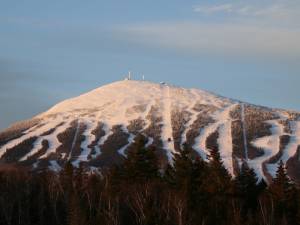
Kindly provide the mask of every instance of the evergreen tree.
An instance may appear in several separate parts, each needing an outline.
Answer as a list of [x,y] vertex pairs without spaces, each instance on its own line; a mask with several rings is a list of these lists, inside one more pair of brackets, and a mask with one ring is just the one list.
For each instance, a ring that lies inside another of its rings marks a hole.
[[180,190],[188,191],[190,185],[193,169],[193,163],[191,157],[191,150],[185,145],[183,149],[177,154],[174,154],[174,163],[175,177],[175,181],[176,187],[182,189]]
[[202,160],[202,158],[198,157],[193,161],[191,177],[191,189],[189,195],[188,202],[189,202],[188,206],[191,216],[190,215],[191,223],[192,224],[201,224],[205,217],[208,213],[207,202],[209,200],[207,195],[205,191],[205,187],[207,179],[207,171],[208,173],[207,163]]
[[140,181],[142,182],[146,180],[151,179],[158,178],[159,174],[159,170],[157,157],[155,148],[147,149],[145,148],[146,142],[146,138],[142,135],[138,135],[135,139],[133,145],[129,148],[127,156],[124,163],[123,170],[123,174],[126,179],[130,179],[136,181]]
[[235,178],[234,181],[234,187],[235,195],[237,195],[241,203],[242,211],[242,216],[245,220],[248,215],[250,217],[247,219],[253,218],[253,216],[257,207],[258,203],[259,191],[259,186],[257,185],[258,181],[257,177],[253,169],[248,167],[247,163],[243,163],[239,172]]
[[205,188],[205,191],[208,197],[207,205],[209,209],[215,208],[209,211],[207,217],[207,224],[228,224],[230,220],[230,216],[231,212],[229,207],[226,206],[230,203],[230,197],[232,193],[232,187],[231,176],[227,170],[224,166],[218,149],[215,148],[210,151],[208,167],[208,171]]
[[63,169],[60,173],[60,181],[63,187],[63,190],[68,194],[72,192],[74,188],[74,172],[74,168],[71,162],[69,160],[65,165]]
[[209,174],[210,184],[208,184],[208,192],[224,194],[224,193],[228,193],[229,190],[230,192],[231,184],[231,176],[228,172],[226,168],[224,166],[219,151],[215,148],[210,151],[210,155],[208,156],[209,162],[208,166],[209,170],[208,169]]
[[278,224],[287,222],[290,224],[296,224],[296,215],[297,211],[296,198],[296,188],[294,184],[288,176],[286,171],[286,167],[282,161],[280,161],[276,174],[276,176],[273,180],[272,185],[271,183],[270,190],[271,194],[274,201],[275,215],[275,220],[278,221]]

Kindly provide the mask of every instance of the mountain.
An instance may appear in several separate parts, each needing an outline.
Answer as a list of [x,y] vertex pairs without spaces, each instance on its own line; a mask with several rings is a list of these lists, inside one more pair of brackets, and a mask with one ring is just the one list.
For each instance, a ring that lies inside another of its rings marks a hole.
[[17,123],[0,133],[0,165],[4,167],[8,165],[21,165],[37,170],[47,167],[57,172],[69,159],[76,167],[81,163],[92,170],[96,168],[103,168],[122,162],[135,138],[139,134],[145,135],[148,140],[146,147],[155,146],[158,150],[162,164],[172,163],[174,154],[182,149],[184,142],[189,147],[193,149],[195,154],[206,160],[211,148],[218,149],[220,153],[225,166],[233,176],[243,161],[247,162],[249,166],[253,168],[259,177],[269,180],[274,176],[278,164],[281,160],[287,164],[288,173],[295,181],[300,181],[300,113],[296,112],[253,105],[223,97],[205,91],[194,89],[185,89],[163,83],[159,84],[143,81],[124,80],[101,87],[75,98],[66,100],[56,105],[47,111],[29,120]]

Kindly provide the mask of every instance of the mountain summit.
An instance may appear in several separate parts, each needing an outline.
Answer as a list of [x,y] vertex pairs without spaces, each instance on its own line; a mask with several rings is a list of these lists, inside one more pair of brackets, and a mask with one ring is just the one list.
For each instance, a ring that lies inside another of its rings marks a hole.
[[259,177],[269,180],[274,176],[278,162],[282,161],[288,165],[288,174],[299,182],[300,178],[300,113],[291,111],[274,109],[249,104],[215,95],[211,93],[195,89],[185,89],[163,83],[159,84],[143,81],[125,80],[106,85],[74,98],[66,100],[56,105],[47,111],[29,120],[17,123],[0,133],[0,163],[4,166],[8,164],[27,166],[35,170],[47,168],[57,171],[68,161],[72,162],[75,167],[82,163],[85,167],[91,169],[108,167],[114,164],[121,163],[126,156],[136,136],[140,134],[144,135],[148,140],[146,147],[154,147],[158,150],[162,164],[172,163],[173,155],[182,149],[183,145],[193,149],[194,153],[205,160],[212,149],[217,149],[220,153],[225,166],[232,175],[237,172],[242,162],[247,162],[249,166],[253,168]]

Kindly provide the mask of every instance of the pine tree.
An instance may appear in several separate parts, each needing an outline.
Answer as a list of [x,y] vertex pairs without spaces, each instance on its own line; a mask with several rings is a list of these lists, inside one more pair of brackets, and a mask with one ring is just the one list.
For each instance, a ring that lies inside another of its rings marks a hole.
[[231,176],[228,172],[226,168],[224,166],[219,152],[218,149],[212,149],[209,156],[208,157],[209,161],[208,168],[209,166],[210,181],[212,181],[208,185],[211,189],[210,191],[213,193],[222,193],[220,194],[228,193],[231,187]]
[[191,157],[191,151],[187,146],[183,146],[185,147],[177,154],[174,154],[174,162],[175,178],[175,182],[176,186],[182,190],[188,191],[189,186],[191,181],[193,167],[193,163]]
[[70,200],[68,204],[68,225],[84,225],[86,224],[84,211],[81,207],[81,204],[79,195],[76,190],[76,192],[72,193]]
[[207,224],[227,224],[231,215],[230,208],[226,206],[230,203],[230,198],[232,190],[231,176],[226,169],[223,164],[220,154],[218,150],[214,148],[211,151],[209,156],[208,171],[207,179],[206,180],[205,191],[209,199],[207,201],[207,207],[214,210],[208,212],[207,220]]
[[63,190],[67,193],[69,193],[73,191],[74,186],[73,182],[74,174],[74,169],[72,164],[69,160],[65,165],[61,172],[60,173],[60,181],[63,187]]
[[202,160],[202,158],[198,157],[193,161],[193,163],[191,177],[191,185],[190,192],[188,198],[188,209],[190,213],[191,224],[202,224],[202,223],[204,219],[207,214],[207,203],[208,197],[205,192],[205,188],[207,177],[207,173],[208,169],[207,167],[207,163]]
[[297,208],[296,221],[297,221],[296,225],[300,225],[300,190],[298,185],[296,196],[298,198],[296,199],[297,203],[295,204],[297,204]]
[[123,168],[124,170],[123,172],[126,179],[131,179],[135,181],[140,181],[142,182],[149,179],[153,179],[158,177],[159,175],[159,171],[158,162],[156,154],[156,150],[155,148],[147,149],[145,148],[146,142],[146,138],[142,135],[138,135],[135,139],[134,143],[130,148],[128,151],[127,157],[125,160]]
[[260,192],[259,187],[257,184],[258,180],[256,175],[253,169],[249,168],[247,164],[243,163],[239,172],[234,181],[234,187],[235,195],[237,195],[241,203],[242,211],[242,216],[245,220],[247,215],[248,216],[250,217],[247,219],[253,218],[253,215],[257,207],[259,194]]
[[291,224],[295,224],[297,208],[295,199],[296,199],[296,189],[294,184],[288,176],[286,171],[286,167],[282,161],[280,161],[276,174],[276,176],[273,180],[272,184],[270,186],[270,190],[272,197],[274,201],[275,214],[275,218],[283,223],[284,221],[288,221],[290,225]]

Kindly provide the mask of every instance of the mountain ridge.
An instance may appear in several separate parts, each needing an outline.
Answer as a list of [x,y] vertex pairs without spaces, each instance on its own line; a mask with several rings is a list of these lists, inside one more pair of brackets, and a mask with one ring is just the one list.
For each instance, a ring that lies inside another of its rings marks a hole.
[[218,148],[225,166],[233,176],[244,160],[253,168],[259,177],[269,181],[274,174],[274,168],[281,159],[290,167],[289,174],[299,180],[298,164],[297,158],[300,150],[300,116],[298,112],[253,105],[213,94],[209,92],[196,89],[187,89],[163,83],[159,84],[143,81],[125,80],[109,84],[98,88],[74,98],[68,99],[57,104],[47,111],[36,116],[32,119],[13,126],[0,133],[0,161],[3,165],[12,163],[23,164],[35,169],[46,168],[58,171],[68,159],[77,167],[81,162],[90,168],[102,168],[122,161],[126,155],[127,150],[138,134],[142,134],[148,138],[148,146],[154,146],[160,150],[162,164],[172,163],[172,155],[180,151],[184,143],[205,160],[212,148]]

